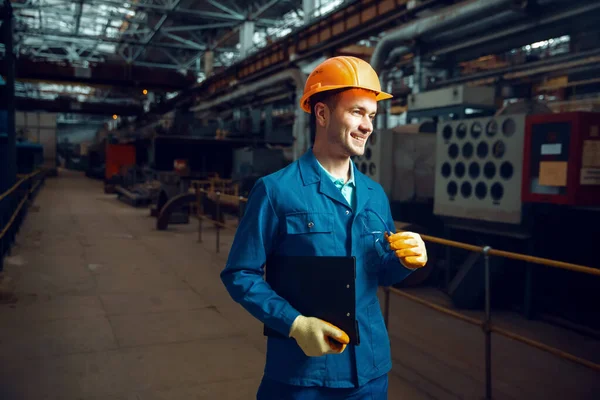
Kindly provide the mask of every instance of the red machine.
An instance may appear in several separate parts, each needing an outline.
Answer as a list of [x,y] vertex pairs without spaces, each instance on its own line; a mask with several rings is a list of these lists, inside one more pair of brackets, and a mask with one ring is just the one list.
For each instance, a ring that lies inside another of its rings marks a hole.
[[585,206],[600,205],[600,113],[582,112],[533,115],[527,118],[524,147],[522,190],[522,202],[527,203],[548,203]]
[[136,164],[136,149],[134,145],[118,144],[106,144],[106,157],[105,180],[109,181],[114,177],[120,174],[123,167],[132,166]]

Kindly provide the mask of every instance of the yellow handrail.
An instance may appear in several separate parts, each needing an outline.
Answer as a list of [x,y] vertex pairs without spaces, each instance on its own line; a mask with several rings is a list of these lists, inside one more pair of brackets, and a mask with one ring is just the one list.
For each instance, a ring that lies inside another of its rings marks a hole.
[[27,175],[26,175],[13,185],[12,187],[2,194],[0,194],[0,201],[1,201],[6,197],[9,195],[19,187],[22,183],[36,175],[42,171],[38,170],[37,170],[33,172]]
[[[570,270],[592,275],[600,276],[600,269],[596,269],[586,266],[570,263],[554,260],[501,250],[490,249],[488,254],[494,256],[503,257],[547,266],[562,269]],[[431,242],[475,252],[484,253],[484,247],[474,245],[427,235],[420,235],[424,241]],[[220,194],[221,198],[231,200],[247,203],[248,199],[242,196],[235,196],[224,194]],[[200,192],[206,194],[213,194],[214,192],[199,189]]]
[[[521,254],[502,250],[490,249],[488,254],[492,256],[496,256],[534,263],[557,268],[581,272],[583,273],[600,276],[600,269],[596,269],[581,265],[569,263],[538,257]],[[431,242],[475,252],[483,253],[484,249],[483,247],[426,235],[421,235],[422,239],[425,241]]]
[[[11,216],[11,217],[5,226],[0,233],[0,240],[5,236],[25,202],[29,198],[25,195],[15,210]],[[26,180],[30,179],[40,173],[42,171],[38,170],[27,175],[18,182],[10,189],[0,196],[0,201],[18,187]],[[27,193],[31,193],[39,186],[40,182],[37,182]]]
[[[496,326],[491,322],[488,308],[486,308],[486,320],[481,320],[461,313],[418,297],[401,290],[391,287],[386,287],[385,307],[386,311],[386,325],[388,320],[389,298],[389,292],[397,295],[473,325],[480,326],[484,331],[486,338],[486,391],[491,397],[491,371],[489,370],[491,353],[490,336],[492,332],[547,352],[559,357],[589,368],[596,371],[600,371],[600,364],[581,358],[561,350],[522,336],[510,331]],[[485,254],[487,267],[487,256],[497,256],[539,264],[547,266],[600,276],[600,270],[580,265],[505,251],[493,249],[427,235],[420,235],[425,241]],[[236,230],[237,227],[229,226],[204,215],[200,206],[201,196],[198,196],[197,216],[199,220],[198,239],[201,243],[201,220],[212,221],[217,226],[216,244],[217,252],[219,251],[220,229],[227,229]],[[217,198],[217,210],[219,209],[218,204],[221,199],[233,199],[239,201],[247,201],[247,198],[221,194]],[[216,192],[198,189],[196,194],[210,195]]]

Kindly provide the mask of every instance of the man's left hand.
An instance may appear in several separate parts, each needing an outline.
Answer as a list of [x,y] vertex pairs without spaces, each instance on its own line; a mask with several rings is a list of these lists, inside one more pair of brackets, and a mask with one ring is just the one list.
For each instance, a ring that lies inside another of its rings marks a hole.
[[426,248],[424,242],[419,234],[412,232],[400,232],[390,235],[386,234],[385,236],[390,246],[390,249],[393,250],[404,266],[408,268],[413,269],[424,267],[428,261]]

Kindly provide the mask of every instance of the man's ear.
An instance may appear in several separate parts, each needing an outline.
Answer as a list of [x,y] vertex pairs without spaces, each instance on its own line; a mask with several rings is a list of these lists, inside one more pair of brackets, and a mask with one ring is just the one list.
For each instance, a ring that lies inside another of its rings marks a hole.
[[329,116],[329,110],[327,106],[322,102],[318,102],[314,107],[313,111],[315,114],[316,121],[317,125],[322,127],[326,127],[328,122]]

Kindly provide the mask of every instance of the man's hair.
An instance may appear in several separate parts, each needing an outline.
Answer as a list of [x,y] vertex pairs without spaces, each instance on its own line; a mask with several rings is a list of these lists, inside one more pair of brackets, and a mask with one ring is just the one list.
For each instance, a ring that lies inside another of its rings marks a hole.
[[319,103],[325,103],[332,111],[337,105],[338,95],[342,92],[350,88],[341,88],[317,93],[310,97],[309,101],[310,109],[311,109],[310,118],[311,144],[315,144],[314,143],[316,136],[316,130],[317,124],[316,120],[315,105]]

